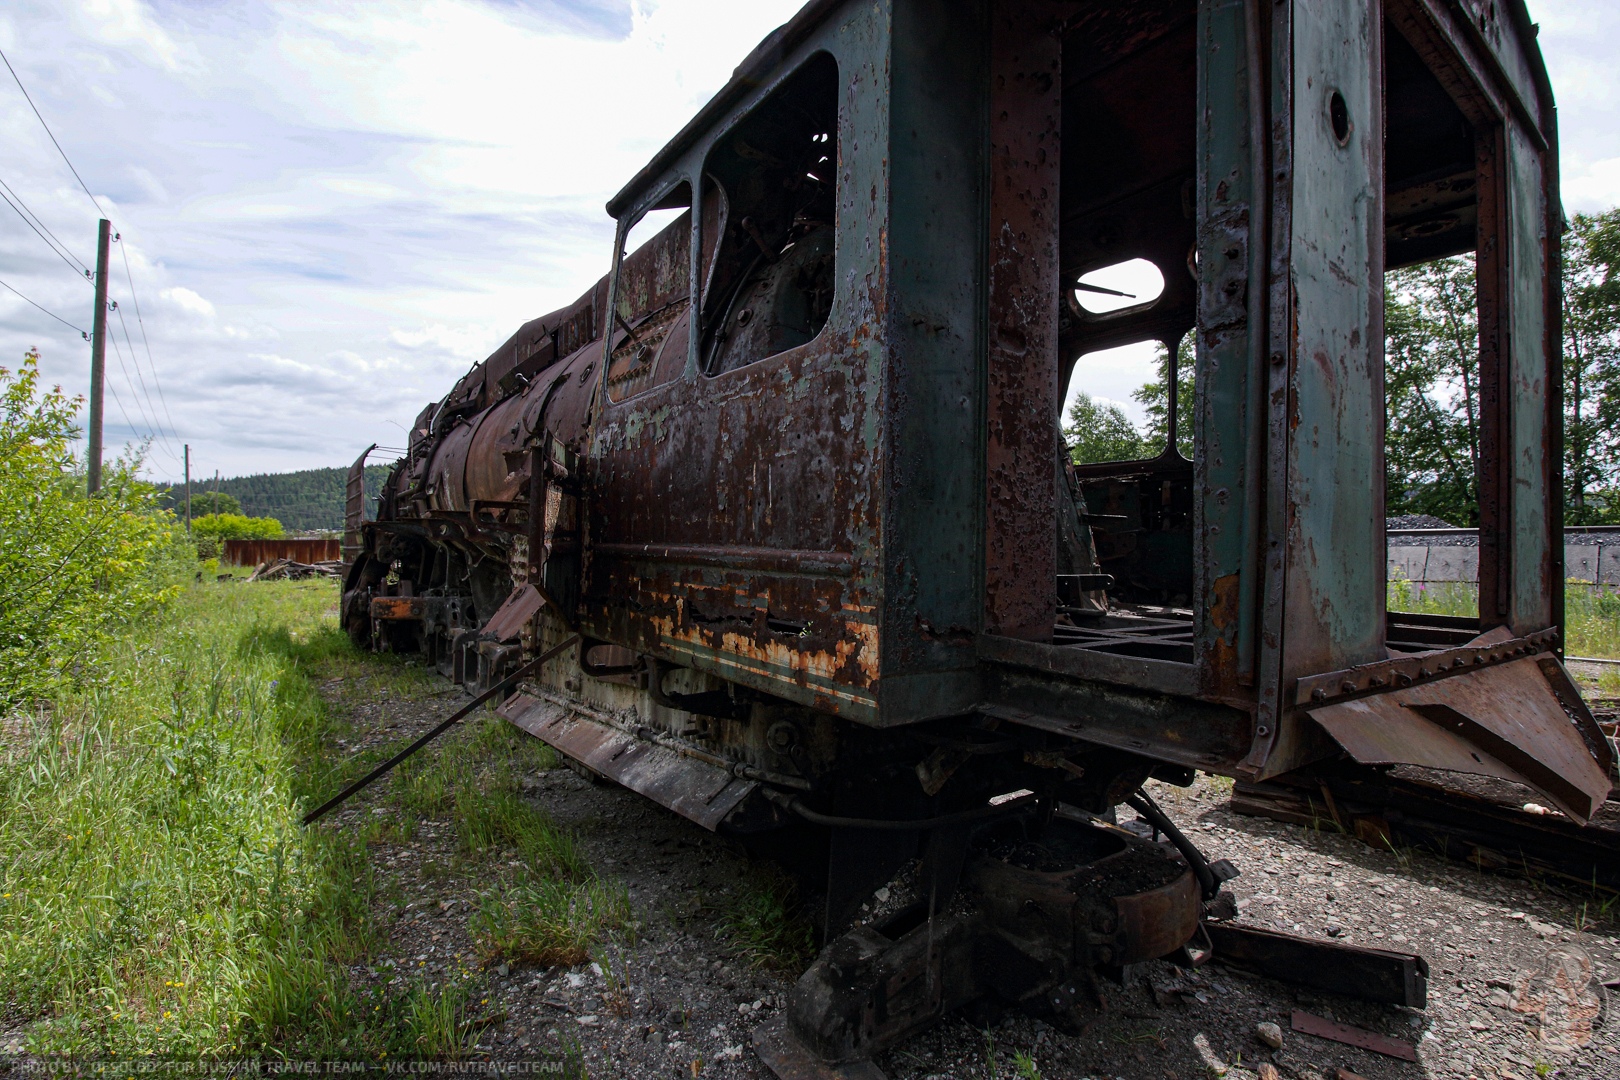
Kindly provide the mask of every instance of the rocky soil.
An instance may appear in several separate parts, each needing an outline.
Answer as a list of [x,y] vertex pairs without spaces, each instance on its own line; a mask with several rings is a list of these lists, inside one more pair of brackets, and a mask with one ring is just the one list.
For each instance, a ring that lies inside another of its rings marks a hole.
[[[1375,1006],[1309,993],[1216,964],[1191,973],[1156,963],[1112,991],[1107,1011],[1080,1036],[1013,1014],[984,1029],[956,1017],[879,1059],[892,1078],[1023,1077],[1193,1080],[1225,1069],[1232,1080],[1276,1076],[1295,1080],[1566,1077],[1620,1079],[1620,1029],[1601,983],[1620,978],[1620,905],[1450,864],[1420,853],[1377,851],[1337,833],[1237,816],[1227,808],[1228,782],[1202,776],[1190,790],[1153,784],[1155,797],[1211,857],[1228,857],[1243,873],[1232,885],[1244,923],[1423,954],[1431,967],[1427,1010]],[[423,822],[410,840],[383,840],[370,848],[375,867],[386,880],[388,944],[353,976],[376,985],[412,973],[434,978],[474,977],[481,988],[469,1038],[472,1057],[507,1061],[563,1053],[597,1077],[768,1077],[750,1047],[750,1030],[783,1007],[793,974],[757,969],[736,953],[720,927],[729,903],[758,880],[742,850],[621,787],[593,783],[559,767],[524,777],[525,797],[579,837],[597,871],[623,881],[636,911],[637,929],[608,943],[591,963],[561,969],[502,964],[479,971],[469,924],[480,894],[508,870],[505,855],[462,856],[449,822]],[[364,743],[404,741],[462,701],[451,694],[377,704],[357,686],[330,687],[330,701],[351,713]],[[1290,1030],[1297,1009],[1414,1044],[1416,1064]],[[384,793],[369,793],[341,815],[352,826],[393,811]],[[1267,1045],[1257,1029],[1276,1024],[1282,1046]]]

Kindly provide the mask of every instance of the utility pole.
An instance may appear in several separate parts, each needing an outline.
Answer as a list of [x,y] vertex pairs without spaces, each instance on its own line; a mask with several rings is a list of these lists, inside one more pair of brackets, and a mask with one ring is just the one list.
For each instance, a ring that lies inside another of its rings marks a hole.
[[88,492],[93,494],[100,490],[103,452],[103,424],[108,265],[110,238],[110,221],[102,218],[99,223],[95,285],[95,306],[93,321],[88,443]]
[[214,485],[213,500],[211,510],[213,514],[217,515],[221,513],[219,501],[220,477],[219,470],[216,469]]
[[184,449],[185,491],[185,520],[188,533],[191,529],[192,516],[190,482],[190,463],[189,444],[185,444]]

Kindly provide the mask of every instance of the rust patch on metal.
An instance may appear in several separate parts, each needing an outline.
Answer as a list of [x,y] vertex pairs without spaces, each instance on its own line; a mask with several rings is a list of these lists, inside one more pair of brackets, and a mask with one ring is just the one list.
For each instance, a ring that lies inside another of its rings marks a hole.
[[376,620],[412,620],[424,618],[428,605],[423,599],[410,597],[374,597],[371,602],[370,611],[371,617]]
[[590,768],[712,831],[757,787],[756,782],[735,777],[725,769],[574,714],[565,707],[529,694],[514,695],[498,710],[504,718]]

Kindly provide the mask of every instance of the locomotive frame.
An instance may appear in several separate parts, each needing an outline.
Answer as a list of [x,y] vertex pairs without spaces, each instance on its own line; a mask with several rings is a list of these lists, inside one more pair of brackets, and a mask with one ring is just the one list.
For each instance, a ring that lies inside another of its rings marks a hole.
[[[1559,210],[1554,102],[1521,0],[814,0],[745,59],[719,94],[607,205],[618,226],[611,272],[573,305],[530,322],[419,417],[370,522],[352,482],[343,623],[362,644],[423,651],[456,680],[488,688],[526,658],[578,637],[502,706],[503,715],[575,759],[697,821],[818,862],[829,938],[900,865],[921,855],[936,893],[954,890],[973,842],[967,822],[998,816],[1013,791],[1044,821],[1105,817],[1150,775],[1187,783],[1196,769],[1256,781],[1338,760],[1484,772],[1529,785],[1581,822],[1610,794],[1615,758],[1557,656],[1562,610]],[[1383,517],[1383,275],[1388,267],[1474,251],[1480,333],[1480,618],[1450,619],[1387,611]],[[1057,423],[1063,388],[1081,356],[1137,340],[1164,343],[1172,388],[1184,336],[1193,337],[1194,410],[1180,418],[1172,391],[1165,451],[1147,460],[1069,466]],[[1167,283],[1157,300],[1099,316],[1081,303],[1082,275],[1136,257],[1155,263]],[[646,243],[626,251],[636,225],[656,210],[686,211]],[[1192,460],[1177,451],[1177,424],[1192,426]]]

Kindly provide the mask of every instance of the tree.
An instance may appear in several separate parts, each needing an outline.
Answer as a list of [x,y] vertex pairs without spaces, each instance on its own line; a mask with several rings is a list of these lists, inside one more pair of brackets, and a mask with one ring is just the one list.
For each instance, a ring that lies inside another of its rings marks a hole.
[[1079,392],[1069,411],[1069,425],[1063,430],[1071,449],[1072,460],[1078,464],[1108,461],[1132,460],[1145,456],[1143,440],[1132,421],[1118,405],[1097,402],[1086,393]]
[[[227,492],[201,491],[194,490],[191,495],[191,511],[194,519],[202,516],[222,514],[227,515],[242,515],[242,505],[236,497]],[[183,490],[180,494],[181,506],[185,506]]]
[[1566,524],[1620,523],[1620,398],[1620,208],[1597,215],[1577,215],[1563,239],[1564,286],[1565,516]]
[[[1147,421],[1143,434],[1143,456],[1156,455],[1166,447],[1168,432],[1168,407],[1169,351],[1160,344],[1156,358],[1157,378],[1134,391],[1131,397],[1146,407]],[[1194,335],[1190,333],[1182,337],[1177,349],[1177,450],[1190,461],[1193,455],[1195,384],[1195,358]]]
[[1477,313],[1473,257],[1458,256],[1389,272],[1385,288],[1386,336],[1386,514],[1430,514],[1462,526],[1478,524],[1479,403]]
[[59,679],[88,677],[100,648],[124,625],[174,596],[195,554],[169,513],[154,508],[154,489],[136,478],[141,464],[139,450],[127,452],[104,468],[102,490],[88,495],[83,467],[71,451],[81,399],[70,399],[58,388],[40,387],[37,352],[30,351],[17,371],[0,367],[0,709],[33,695],[47,693]]

